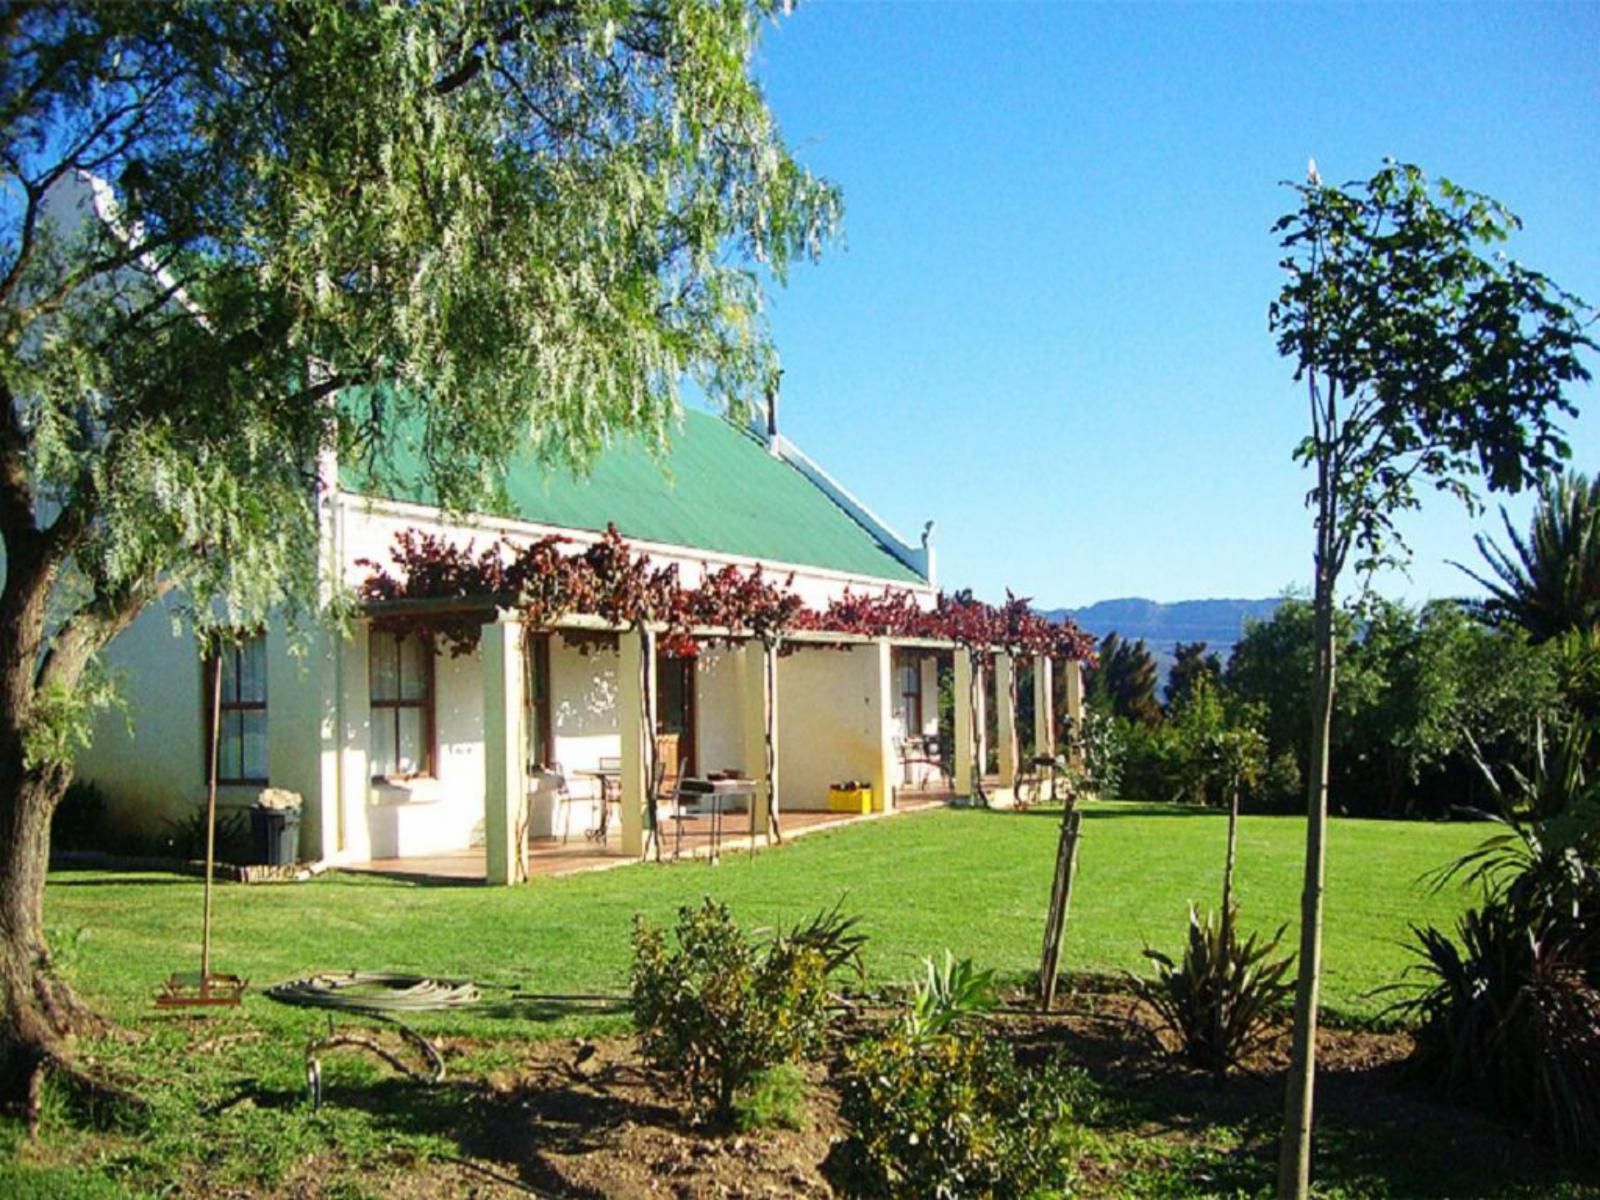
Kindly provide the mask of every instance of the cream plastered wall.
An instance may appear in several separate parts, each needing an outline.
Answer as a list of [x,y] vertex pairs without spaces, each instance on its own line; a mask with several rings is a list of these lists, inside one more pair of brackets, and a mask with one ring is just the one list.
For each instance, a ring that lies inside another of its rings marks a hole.
[[[91,746],[78,757],[77,773],[101,787],[113,804],[109,816],[113,829],[160,834],[170,822],[187,819],[204,803],[206,788],[206,687],[197,643],[186,625],[174,630],[172,607],[162,604],[145,612],[107,648],[105,658],[128,705],[96,714]],[[283,622],[274,622],[267,631],[268,785],[297,792],[303,797],[300,852],[306,858],[321,857],[329,844],[323,818],[337,813],[322,800],[337,796],[331,635],[315,631],[292,640]],[[256,801],[260,786],[219,787],[220,808],[244,808]]]
[[702,775],[734,769],[753,774],[762,769],[761,763],[754,762],[745,744],[744,721],[738,675],[738,649],[725,646],[708,646],[701,650],[696,662],[696,721],[697,773]]
[[778,660],[780,810],[827,810],[831,783],[849,780],[870,781],[878,750],[877,733],[872,717],[871,694],[877,683],[877,655],[873,646],[856,646],[845,649],[805,647]]
[[[172,629],[172,609],[164,605],[148,608],[106,649],[105,660],[128,707],[103,710],[95,715],[91,745],[77,756],[76,776],[99,785],[112,805],[107,817],[115,830],[159,833],[166,821],[186,819],[205,798],[204,724],[200,657],[193,635]],[[222,804],[247,803],[254,798],[254,790],[223,790]]]

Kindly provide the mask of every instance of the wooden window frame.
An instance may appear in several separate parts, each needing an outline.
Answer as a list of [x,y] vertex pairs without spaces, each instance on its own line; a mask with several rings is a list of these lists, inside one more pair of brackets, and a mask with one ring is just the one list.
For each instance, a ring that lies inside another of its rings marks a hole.
[[[528,679],[526,705],[534,711],[537,744],[543,747],[545,762],[530,761],[534,747],[529,748],[530,766],[547,769],[560,761],[554,750],[552,680],[550,662],[550,634],[546,632],[532,633],[526,638]],[[534,678],[543,679],[544,694],[542,701],[535,695]]]
[[[213,681],[219,654],[214,650],[202,656],[201,690],[204,738],[202,749],[202,778],[209,778],[211,748],[215,732],[213,723],[217,715],[214,705]],[[219,711],[226,729],[226,717],[233,712],[269,712],[270,694],[264,672],[263,677],[263,699],[259,701],[230,700],[224,687]],[[259,776],[227,776],[222,773],[223,757],[218,743],[218,786],[268,786],[270,781],[268,771]],[[223,651],[234,656],[235,697],[241,676],[239,657],[246,642],[266,638],[262,632],[241,640],[226,644]],[[242,770],[245,759],[244,748],[241,740],[238,759]],[[263,646],[263,669],[267,665]],[[267,758],[270,765],[270,739]]]
[[[924,733],[923,712],[923,665],[920,657],[902,657],[899,665],[901,673],[900,693],[906,737],[922,737]],[[905,672],[910,672],[916,683],[915,692],[905,690]]]
[[659,702],[661,681],[669,670],[678,673],[681,693],[685,700],[684,708],[686,717],[683,732],[679,734],[678,760],[680,772],[697,771],[699,710],[698,693],[698,657],[691,655],[686,656],[668,655],[658,650],[656,660],[657,707],[655,736],[663,736],[665,732],[662,728],[663,716]]
[[[380,711],[392,713],[394,742],[397,758],[400,745],[399,711],[406,709],[422,709],[424,716],[423,748],[425,759],[421,770],[405,774],[370,774],[374,782],[402,782],[436,778],[437,750],[435,711],[436,705],[435,650],[429,641],[414,633],[400,634],[382,630],[369,631],[368,692],[371,726],[376,732]],[[374,674],[372,667],[375,643],[378,638],[392,639],[396,654],[396,678],[403,690],[398,658],[400,646],[406,638],[417,638],[424,650],[426,697],[420,700],[388,699],[380,700],[372,695]]]

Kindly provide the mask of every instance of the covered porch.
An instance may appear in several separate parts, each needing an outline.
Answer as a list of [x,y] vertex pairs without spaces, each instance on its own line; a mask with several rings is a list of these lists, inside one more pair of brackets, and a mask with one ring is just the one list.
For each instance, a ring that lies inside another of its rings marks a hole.
[[[380,627],[364,626],[355,658],[367,658],[369,763],[359,768],[372,782],[361,811],[345,813],[347,823],[367,826],[366,846],[346,860],[353,868],[413,877],[510,883],[538,876],[600,869],[644,858],[702,858],[713,854],[712,814],[674,804],[678,777],[741,776],[748,794],[723,813],[720,848],[732,852],[899,811],[967,800],[975,794],[973,764],[993,763],[982,790],[988,804],[1006,804],[1021,768],[1011,658],[993,654],[989,686],[972,688],[972,656],[950,642],[795,631],[778,651],[755,638],[699,629],[693,654],[668,653],[650,628],[617,628],[591,617],[568,617],[551,629],[526,628],[513,611],[483,613],[477,647],[465,656],[405,649]],[[1033,743],[1054,748],[1055,696],[1050,659],[1040,657],[1031,669]],[[847,781],[871,789],[871,814],[830,812],[830,786]],[[427,691],[434,713],[412,720],[387,701],[386,690],[406,694],[407,654],[416,692]],[[1069,712],[1077,705],[1077,663],[1070,663],[1067,694]],[[426,770],[396,778],[391,766],[415,767],[427,755]],[[955,701],[940,712],[941,677]]]
[[[607,870],[639,863],[640,858],[622,852],[619,836],[612,836],[603,843],[588,839],[563,843],[557,838],[531,838],[527,878],[549,878]],[[486,857],[482,847],[426,855],[372,860],[349,864],[344,870],[437,884],[481,884],[486,882]],[[729,814],[714,848],[710,826],[702,821],[685,827],[680,854],[669,839],[663,862],[706,862],[758,853],[775,844],[769,835],[759,834],[752,840],[747,819],[740,821],[740,814]],[[790,813],[784,822],[784,841],[798,840],[817,833],[848,828],[899,814],[932,810],[946,806],[954,797],[949,791],[931,787],[907,792],[891,813],[849,814],[806,811]]]

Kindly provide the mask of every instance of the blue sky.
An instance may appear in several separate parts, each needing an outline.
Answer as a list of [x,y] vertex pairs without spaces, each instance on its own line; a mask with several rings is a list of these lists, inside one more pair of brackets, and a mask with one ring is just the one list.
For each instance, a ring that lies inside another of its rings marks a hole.
[[[1600,294],[1600,5],[1287,5],[869,4],[808,4],[765,36],[758,70],[786,137],[802,159],[845,189],[845,240],[816,267],[799,268],[773,302],[772,323],[784,364],[783,428],[908,537],[936,518],[941,582],[997,597],[1007,585],[1049,607],[1133,594],[1161,599],[1270,595],[1309,579],[1311,528],[1302,500],[1308,481],[1288,457],[1306,424],[1304,402],[1264,325],[1280,280],[1270,224],[1292,201],[1277,181],[1302,175],[1311,154],[1329,181],[1368,176],[1390,154],[1505,200],[1527,223],[1509,251],[1595,304]],[[1410,577],[1380,581],[1381,590],[1416,600],[1472,590],[1446,559],[1475,561],[1472,521],[1441,496],[1404,524],[1416,554]],[[1576,467],[1600,470],[1600,393],[1592,384],[1576,397],[1586,413],[1569,427]]]

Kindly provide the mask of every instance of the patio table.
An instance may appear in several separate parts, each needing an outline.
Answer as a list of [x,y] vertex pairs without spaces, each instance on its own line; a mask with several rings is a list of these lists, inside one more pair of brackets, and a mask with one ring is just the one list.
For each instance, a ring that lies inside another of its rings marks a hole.
[[600,812],[598,826],[585,831],[585,838],[603,843],[608,837],[610,804],[620,798],[621,767],[598,767],[573,770],[574,775],[597,780],[600,788]]
[[[756,829],[756,806],[754,801],[758,791],[758,781],[746,778],[698,779],[686,776],[680,783],[680,795],[692,795],[698,807],[708,808],[712,819],[709,862],[719,861],[723,814],[735,800],[743,799],[750,813],[750,835],[752,853],[755,847]],[[676,815],[680,841],[684,815],[681,810]]]

